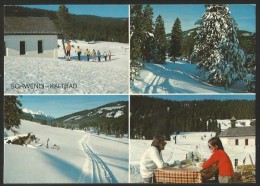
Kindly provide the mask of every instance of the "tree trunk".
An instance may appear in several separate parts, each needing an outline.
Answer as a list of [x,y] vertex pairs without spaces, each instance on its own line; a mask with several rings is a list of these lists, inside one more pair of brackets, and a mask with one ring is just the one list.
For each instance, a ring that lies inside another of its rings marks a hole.
[[62,35],[62,43],[64,52],[64,56],[66,56],[65,44],[64,39],[64,35]]

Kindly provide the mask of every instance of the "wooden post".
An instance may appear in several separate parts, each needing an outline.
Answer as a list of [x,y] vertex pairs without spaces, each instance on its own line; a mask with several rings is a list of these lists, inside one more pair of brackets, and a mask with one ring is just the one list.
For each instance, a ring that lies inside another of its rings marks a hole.
[[252,170],[252,175],[255,181],[255,169],[251,155],[252,154],[249,154],[250,162],[251,160]]

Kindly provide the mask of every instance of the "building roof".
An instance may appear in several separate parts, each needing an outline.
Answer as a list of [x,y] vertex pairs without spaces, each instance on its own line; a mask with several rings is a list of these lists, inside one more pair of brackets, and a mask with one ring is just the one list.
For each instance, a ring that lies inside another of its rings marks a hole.
[[4,20],[4,34],[7,35],[39,35],[37,34],[44,35],[55,35],[62,34],[61,32],[55,25],[48,17],[5,17]]
[[219,136],[220,137],[235,137],[250,136],[254,136],[256,135],[255,126],[251,126],[247,127],[243,127],[229,128],[222,132],[221,133]]
[[236,121],[236,118],[234,116],[229,120],[233,121]]

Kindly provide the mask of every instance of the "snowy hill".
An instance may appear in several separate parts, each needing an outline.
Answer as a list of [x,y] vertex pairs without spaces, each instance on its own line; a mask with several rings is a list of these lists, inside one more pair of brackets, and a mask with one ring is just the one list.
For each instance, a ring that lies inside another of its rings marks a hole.
[[[116,138],[112,136],[97,135],[87,132],[76,130],[72,130],[52,127],[33,122],[22,120],[19,132],[20,135],[31,132],[40,139],[39,143],[23,146],[4,143],[4,183],[73,183],[128,183],[128,138]],[[13,138],[12,133],[6,131],[5,142],[10,138]],[[61,148],[57,150],[54,147],[54,143]],[[49,148],[46,148],[47,143],[47,139],[49,139]],[[36,146],[41,143],[43,146]]]
[[[73,46],[71,53],[71,61],[66,61],[64,55],[61,40],[58,40],[57,46],[59,45],[58,53],[59,59],[34,57],[17,56],[5,56],[4,61],[4,92],[7,94],[81,94],[117,94],[128,93],[129,67],[129,44],[114,42],[104,42],[100,41],[93,44],[88,44],[88,42],[76,40],[77,41],[70,41]],[[104,50],[108,53],[109,49],[112,54],[111,61],[104,61],[103,56],[101,62],[92,62],[92,59],[87,63],[84,53],[87,48],[92,51],[93,49],[98,50],[103,54]],[[78,61],[75,50],[77,46],[80,46],[83,52],[81,56],[82,60]]]
[[144,69],[140,69],[140,77],[138,78],[130,84],[131,93],[140,94],[138,93],[152,94],[150,93],[157,94],[180,93],[230,93],[234,92],[238,93],[247,92],[246,87],[240,83],[235,84],[226,90],[222,87],[213,86],[200,80],[200,71],[197,69],[195,64],[191,64],[187,61],[178,61],[174,63],[168,60],[167,59],[166,65],[162,65],[150,63],[146,63]]
[[128,118],[128,102],[124,101],[120,101],[118,102],[110,103],[93,109],[85,110],[75,113],[70,114],[53,120],[54,123],[58,123],[62,122],[64,124],[68,124],[76,126],[74,127],[79,127],[79,123],[83,123],[81,122],[88,123],[90,127],[92,123],[99,123],[103,121],[107,121],[111,119],[112,117],[113,121],[115,121],[122,118]]
[[107,104],[93,109],[86,110],[71,114],[55,119],[53,122],[57,122],[61,121],[65,123],[67,122],[71,122],[75,121],[78,122],[76,123],[81,122],[81,120],[87,119],[89,120],[90,118],[96,120],[94,119],[107,118],[117,118],[121,116],[127,116],[127,106],[128,102],[124,101],[119,101],[121,102],[116,102]]

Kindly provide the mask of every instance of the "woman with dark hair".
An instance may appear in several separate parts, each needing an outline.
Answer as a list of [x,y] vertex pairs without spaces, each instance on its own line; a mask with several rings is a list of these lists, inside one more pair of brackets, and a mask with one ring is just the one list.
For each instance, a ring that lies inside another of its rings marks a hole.
[[152,183],[153,173],[154,169],[159,168],[165,167],[169,165],[169,164],[164,162],[163,160],[161,151],[164,150],[165,145],[167,144],[165,140],[165,137],[161,135],[158,135],[154,136],[151,146],[151,147],[148,148],[142,156],[140,164],[140,173],[142,177],[144,183]]
[[220,137],[214,137],[208,140],[208,146],[212,154],[210,158],[206,161],[203,163],[202,167],[203,169],[207,168],[212,165],[212,164],[217,163],[217,165],[219,173],[218,181],[221,183],[229,183],[232,176],[234,176],[234,172],[231,160],[230,159],[226,152],[225,153],[221,140],[218,138]]

